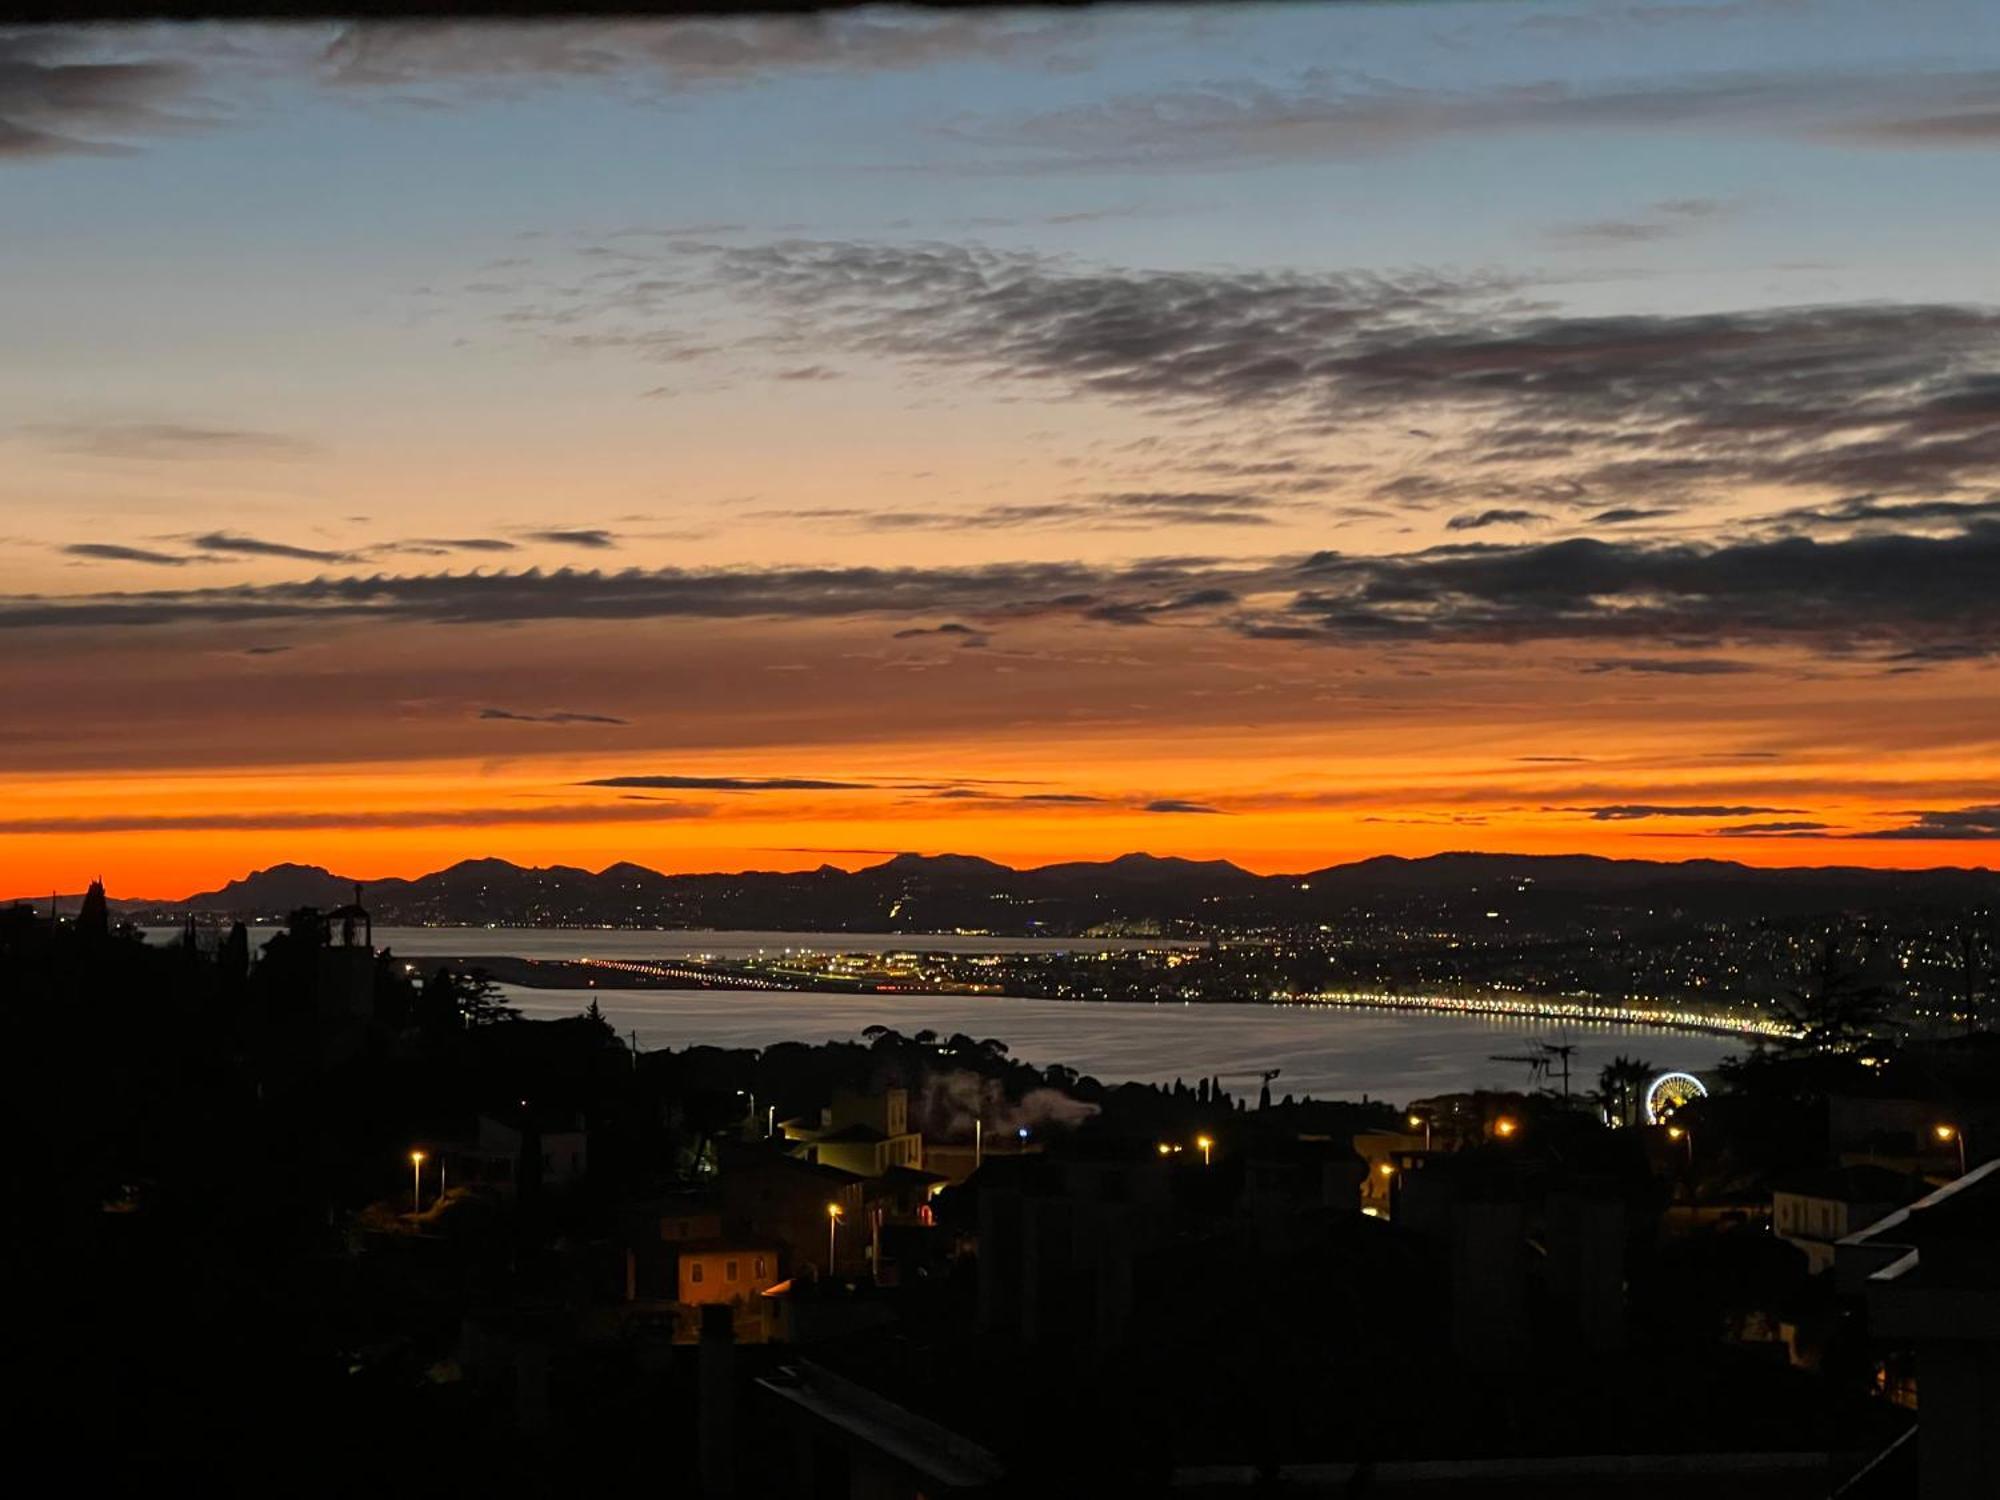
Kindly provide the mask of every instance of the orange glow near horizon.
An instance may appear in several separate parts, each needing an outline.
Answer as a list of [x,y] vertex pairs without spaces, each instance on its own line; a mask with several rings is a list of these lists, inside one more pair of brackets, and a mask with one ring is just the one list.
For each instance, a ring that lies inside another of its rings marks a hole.
[[[0,894],[28,897],[105,878],[116,896],[175,899],[279,862],[314,864],[363,880],[416,877],[466,858],[499,857],[524,865],[601,867],[626,860],[669,873],[746,869],[861,868],[901,852],[974,854],[1017,867],[1139,852],[1231,861],[1261,874],[1298,873],[1376,855],[1418,856],[1459,850],[1655,859],[1724,858],[1758,866],[1847,864],[1891,868],[1983,863],[1977,841],[1714,836],[1709,828],[1756,821],[1756,815],[1606,817],[1586,809],[1704,802],[1726,807],[1812,807],[1814,820],[1852,831],[1893,823],[1923,783],[1976,773],[1947,761],[1900,766],[1892,783],[1882,763],[1734,770],[1720,792],[1716,773],[1636,766],[1529,765],[1454,752],[1326,763],[1271,740],[1233,756],[1197,747],[1148,755],[1117,740],[1073,745],[1065,757],[994,744],[988,763],[968,762],[964,747],[821,747],[807,764],[760,756],[578,759],[205,769],[198,772],[16,778],[10,784],[14,831],[0,835]],[[855,779],[847,790],[606,789],[576,785],[669,762],[683,778]],[[950,762],[965,796],[941,797],[921,767]],[[1149,801],[1189,810],[1145,811]]]

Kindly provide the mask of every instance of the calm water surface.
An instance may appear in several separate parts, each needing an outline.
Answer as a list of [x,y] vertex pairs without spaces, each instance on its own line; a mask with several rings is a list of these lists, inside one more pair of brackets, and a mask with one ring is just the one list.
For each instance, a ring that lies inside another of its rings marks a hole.
[[1041,1065],[1060,1062],[1105,1081],[1160,1082],[1221,1074],[1237,1093],[1265,1068],[1282,1068],[1273,1093],[1402,1100],[1481,1085],[1519,1089],[1528,1081],[1525,1066],[1488,1060],[1495,1054],[1522,1054],[1531,1040],[1573,1041],[1572,1086],[1589,1090],[1602,1066],[1618,1053],[1701,1074],[1747,1045],[1731,1038],[1610,1024],[1563,1026],[1517,1019],[1266,1005],[1113,1004],[970,996],[852,995],[778,991],[542,990],[502,986],[525,1015],[540,1019],[576,1014],[595,998],[611,1023],[647,1049],[696,1045],[759,1047],[782,1041],[858,1040],[864,1027],[882,1023],[908,1035],[922,1029],[1002,1039],[1020,1059]]
[[[579,1013],[594,998],[622,1035],[634,1033],[645,1049],[699,1045],[759,1047],[783,1041],[857,1040],[867,1025],[1001,1038],[1021,1059],[1041,1065],[1061,1062],[1106,1081],[1162,1082],[1220,1074],[1239,1092],[1266,1068],[1282,1069],[1273,1091],[1328,1097],[1409,1098],[1484,1085],[1519,1088],[1529,1079],[1525,1065],[1493,1061],[1494,1054],[1522,1054],[1533,1040],[1574,1042],[1572,1086],[1590,1089],[1600,1068],[1617,1053],[1700,1074],[1747,1045],[1737,1039],[1625,1025],[1562,1025],[1521,1019],[1266,1005],[1107,1004],[974,996],[858,995],[784,991],[535,989],[502,986],[522,1013],[538,1020]],[[984,952],[1076,951],[1169,946],[1159,940],[1039,939],[868,934],[386,927],[376,929],[375,942],[415,961],[434,956],[635,959],[793,951],[842,952],[929,951]],[[277,929],[252,929],[255,944]]]

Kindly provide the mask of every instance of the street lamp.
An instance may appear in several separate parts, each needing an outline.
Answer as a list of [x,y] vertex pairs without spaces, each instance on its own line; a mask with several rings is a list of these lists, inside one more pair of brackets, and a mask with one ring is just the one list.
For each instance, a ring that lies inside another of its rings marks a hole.
[[1667,1128],[1667,1133],[1670,1140],[1684,1142],[1687,1156],[1687,1162],[1690,1174],[1693,1170],[1692,1149],[1692,1132],[1682,1127],[1670,1124]]
[[1424,1133],[1424,1148],[1427,1153],[1432,1149],[1432,1128],[1430,1116],[1412,1112],[1407,1116],[1409,1126],[1413,1130],[1421,1126]]
[[1206,1135],[1198,1136],[1196,1143],[1202,1153],[1205,1167],[1211,1165],[1212,1159],[1211,1155],[1213,1143],[1212,1138]]
[[421,1167],[426,1155],[420,1150],[412,1150],[410,1156],[413,1172],[413,1215],[421,1211]]
[[1959,1174],[1962,1178],[1966,1172],[1966,1148],[1963,1132],[1953,1125],[1941,1123],[1934,1127],[1934,1134],[1940,1142],[1956,1142],[1959,1160]]
[[1496,1120],[1494,1125],[1495,1133],[1503,1139],[1510,1138],[1516,1133],[1519,1127],[1517,1121],[1510,1117],[1503,1116]]
[[839,1221],[843,1211],[839,1203],[829,1201],[826,1206],[828,1221],[828,1257],[827,1270],[830,1278],[834,1273],[836,1246],[836,1234]]

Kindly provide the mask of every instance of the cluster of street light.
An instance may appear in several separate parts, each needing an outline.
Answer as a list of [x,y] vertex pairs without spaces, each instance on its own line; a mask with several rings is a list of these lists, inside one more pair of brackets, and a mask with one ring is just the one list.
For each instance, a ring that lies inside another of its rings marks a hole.
[[[1212,1165],[1213,1138],[1205,1134],[1195,1137],[1194,1148],[1201,1152],[1204,1166]],[[1182,1153],[1184,1148],[1180,1143],[1160,1142],[1157,1147],[1158,1153],[1162,1158]]]
[[1699,1011],[1659,1009],[1637,1005],[1555,1000],[1546,998],[1487,996],[1474,998],[1343,991],[1323,991],[1291,997],[1275,996],[1281,1003],[1509,1016],[1541,1020],[1630,1024],[1795,1040],[1801,1033],[1779,1021]]

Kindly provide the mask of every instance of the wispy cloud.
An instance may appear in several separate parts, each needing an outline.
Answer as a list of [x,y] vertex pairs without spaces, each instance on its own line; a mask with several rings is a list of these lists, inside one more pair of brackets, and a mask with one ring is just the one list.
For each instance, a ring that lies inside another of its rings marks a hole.
[[757,777],[678,775],[627,775],[593,779],[578,783],[582,786],[608,788],[702,790],[736,792],[781,791],[877,790],[877,783],[797,777]]
[[48,446],[64,451],[120,459],[148,461],[179,461],[234,458],[291,459],[309,454],[313,447],[299,438],[275,432],[169,423],[94,422],[32,425],[27,431]]
[[1715,198],[1685,198],[1660,201],[1639,214],[1630,217],[1581,221],[1558,226],[1549,231],[1546,237],[1557,244],[1576,247],[1599,246],[1628,246],[1684,237],[1702,227],[1734,216],[1741,206]]
[[1595,821],[1629,821],[1658,818],[1727,818],[1799,812],[1803,809],[1746,805],[1739,806],[1688,804],[1612,804],[1595,806],[1547,808],[1552,811],[1585,813]]
[[74,543],[66,545],[61,549],[64,554],[92,560],[135,563],[153,566],[180,567],[193,560],[185,555],[165,553],[155,550],[110,543]]
[[1448,531],[1462,531],[1485,529],[1497,526],[1521,526],[1547,520],[1547,515],[1533,510],[1497,508],[1474,513],[1463,514],[1450,518],[1446,524]]
[[562,710],[538,712],[527,712],[491,707],[480,709],[478,719],[554,725],[594,725],[625,726],[631,722],[626,719],[602,714]]
[[1019,59],[1048,65],[1093,34],[1091,19],[965,12],[933,13],[872,9],[807,15],[710,18],[461,23],[449,21],[360,22],[344,27],[318,59],[318,77],[332,86],[349,89],[417,91],[430,98],[447,85],[516,87],[574,78],[643,80],[650,77],[669,87],[726,86],[787,72],[862,74],[922,69],[961,58]]
[[2000,804],[1985,804],[1949,810],[1918,811],[1910,814],[1911,821],[1899,827],[1858,833],[1851,836],[1858,838],[1888,840],[1983,840],[2000,839]]
[[223,531],[211,531],[191,537],[192,545],[204,553],[276,558],[333,563],[352,561],[355,555],[349,552],[312,548]]
[[638,803],[471,807],[350,811],[320,810],[254,812],[210,812],[0,818],[0,835],[60,835],[165,832],[352,829],[391,829],[659,821],[707,816],[713,809],[700,805],[650,801]]
[[103,56],[84,32],[51,30],[0,35],[0,160],[72,154],[116,154],[129,149],[133,141],[189,125],[199,73],[189,63],[162,57]]
[[1585,670],[1596,673],[1623,672],[1645,675],[1687,676],[1719,676],[1748,674],[1760,670],[1756,664],[1733,658],[1691,656],[1687,657],[1628,657],[1600,659],[1590,663]]
[[[1107,269],[968,246],[791,241],[708,251],[712,273],[737,294],[838,347],[1031,382],[1180,417],[1257,415],[1299,435],[1370,428],[1387,437],[1450,415],[1471,432],[1426,472],[1382,472],[1374,494],[1419,508],[1474,495],[1506,502],[1474,515],[1567,509],[1633,522],[1692,496],[1725,496],[1748,484],[1900,494],[2000,481],[2000,380],[1977,372],[2000,359],[2000,310],[1941,304],[1799,306],[1691,314],[1555,315],[1523,299],[1530,288],[1518,278]],[[1267,496],[1136,495],[990,509],[946,520],[929,513],[853,514],[857,523],[883,528],[1099,524],[1125,507],[1210,524],[1254,524],[1273,509]]]
[[892,639],[903,640],[930,638],[944,638],[956,640],[962,650],[983,648],[990,644],[989,634],[959,622],[948,622],[932,627],[910,627],[892,632]]
[[[331,576],[225,587],[0,598],[0,629],[357,619],[464,624],[570,619],[843,619],[908,616],[1135,625],[1167,620],[1228,629],[1250,639],[1342,645],[1570,641],[1671,646],[1676,654],[1603,659],[1606,671],[1717,672],[1678,665],[1739,647],[1783,648],[1856,660],[1953,660],[2000,653],[2000,525],[1980,522],[1952,535],[1872,534],[1825,540],[1797,536],[1716,546],[1575,539],[1532,546],[1463,545],[1384,555],[1324,553],[1227,565],[1196,559],[1166,559],[1120,566],[1070,561],[950,567],[888,567],[576,570]],[[273,554],[330,560],[311,548]],[[234,537],[234,547],[277,546]]]
[[[1015,118],[963,119],[951,131],[965,142],[1010,148],[1019,170],[1148,170],[1187,169],[1376,156],[1458,138],[1516,133],[1775,131],[1799,140],[1894,147],[1975,144],[1993,138],[2000,106],[2000,70],[1885,67],[1875,70],[1810,68],[1724,70],[1597,83],[1561,78],[1496,88],[1441,89],[1359,79],[1350,72],[1311,67],[1279,82],[1249,76],[1119,97]],[[1607,224],[1655,223],[1675,217],[1664,204],[1642,220],[1612,220]]]
[[505,539],[488,537],[469,537],[443,538],[425,537],[409,539],[389,545],[395,550],[437,554],[463,551],[489,553],[505,553],[519,550],[516,543]]
[[999,503],[968,510],[937,509],[899,510],[835,507],[758,512],[759,517],[829,523],[857,530],[890,532],[1066,529],[1114,531],[1144,531],[1167,525],[1226,527],[1269,525],[1290,503],[1258,494],[1197,491],[1132,491],[1039,502]]
[[606,550],[616,548],[619,542],[613,533],[603,528],[549,528],[524,533],[529,540],[589,550]]

